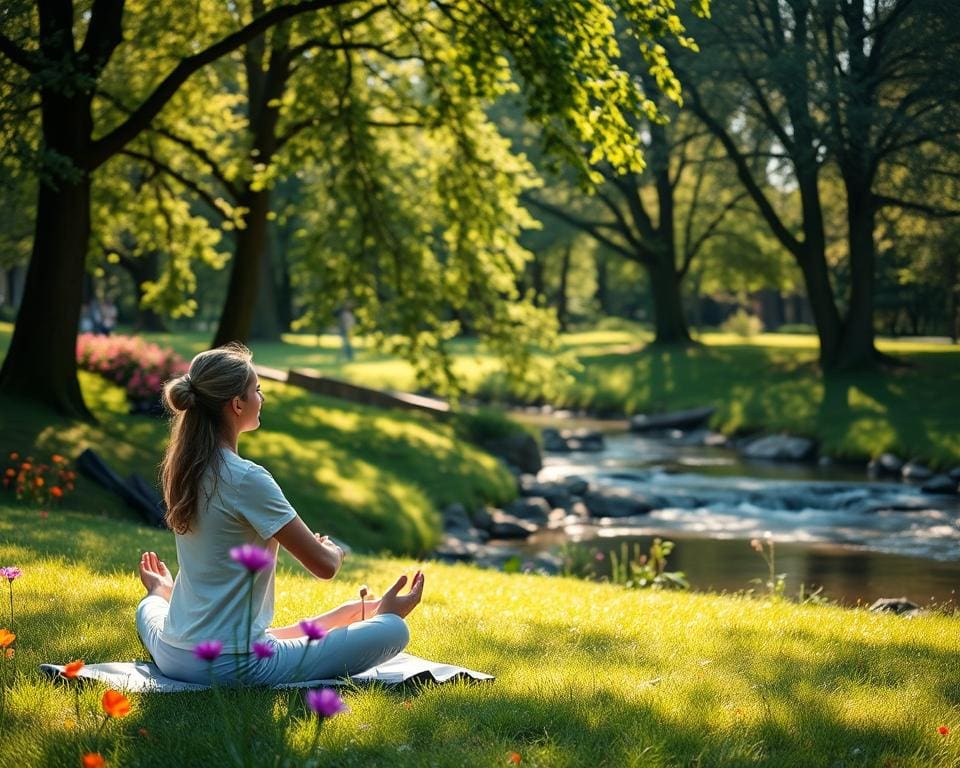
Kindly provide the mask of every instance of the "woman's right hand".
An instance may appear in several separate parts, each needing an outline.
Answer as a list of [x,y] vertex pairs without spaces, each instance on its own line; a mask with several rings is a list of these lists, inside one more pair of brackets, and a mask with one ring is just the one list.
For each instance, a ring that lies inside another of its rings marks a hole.
[[407,584],[407,575],[401,575],[397,581],[380,599],[380,604],[377,615],[391,613],[403,618],[407,616],[421,601],[424,583],[424,574],[418,570],[411,583],[410,589],[407,594],[401,595],[400,591]]

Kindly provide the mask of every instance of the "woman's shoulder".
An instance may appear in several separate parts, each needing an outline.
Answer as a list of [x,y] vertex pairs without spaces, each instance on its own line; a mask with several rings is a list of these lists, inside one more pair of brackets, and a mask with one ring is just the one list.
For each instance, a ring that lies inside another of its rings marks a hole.
[[230,482],[236,485],[274,483],[272,475],[262,466],[251,460],[242,457],[230,451],[223,451],[223,472],[228,475]]

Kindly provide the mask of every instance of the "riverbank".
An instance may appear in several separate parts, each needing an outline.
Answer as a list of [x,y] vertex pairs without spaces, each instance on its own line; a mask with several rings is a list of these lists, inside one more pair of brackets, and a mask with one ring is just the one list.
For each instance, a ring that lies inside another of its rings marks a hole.
[[[627,590],[610,584],[428,564],[425,602],[409,619],[412,653],[493,673],[495,683],[400,689],[351,689],[344,692],[349,711],[324,724],[314,756],[323,765],[508,765],[514,752],[524,766],[637,765],[659,768],[694,764],[797,768],[814,765],[927,767],[960,764],[955,660],[960,652],[960,618],[934,614],[907,619],[863,611],[732,596]],[[175,552],[170,534],[67,509],[43,521],[24,509],[0,506],[0,563],[24,569],[14,584],[16,669],[6,701],[0,761],[25,766],[79,765],[81,752],[95,744],[115,766],[228,765],[228,727],[183,729],[183,723],[207,723],[218,707],[214,694],[130,695],[131,713],[93,740],[96,725],[85,713],[99,711],[103,687],[95,683],[79,690],[80,721],[76,723],[72,688],[40,676],[37,664],[83,658],[89,663],[143,657],[131,616],[142,590],[132,569],[139,551],[153,548],[175,568]],[[272,764],[282,750],[293,764],[306,764],[314,726],[299,694],[245,689],[224,694],[233,723],[250,722],[250,746],[258,764]],[[277,569],[278,621],[282,624],[354,595],[361,582],[380,590],[400,571],[424,567],[411,561],[355,556],[334,582],[313,580],[285,555]],[[8,627],[5,603],[0,627]]]
[[[441,525],[438,510],[455,501],[474,506],[503,503],[515,495],[515,480],[499,461],[463,438],[460,423],[441,423],[426,415],[367,407],[315,395],[298,388],[264,380],[262,387],[266,400],[259,430],[240,439],[243,455],[266,467],[277,477],[286,495],[309,526],[363,551],[415,554],[430,550],[438,543]],[[93,448],[122,478],[134,472],[152,482],[156,477],[169,430],[165,419],[131,414],[122,389],[92,374],[81,372],[80,380],[86,402],[99,420],[98,424],[60,420],[48,413],[14,401],[0,399],[0,467],[7,466],[10,451],[48,464],[53,453],[74,460],[85,448]],[[70,503],[78,509],[119,521],[137,519],[137,514],[116,497],[81,475]],[[59,515],[55,507],[49,510],[51,523]]]

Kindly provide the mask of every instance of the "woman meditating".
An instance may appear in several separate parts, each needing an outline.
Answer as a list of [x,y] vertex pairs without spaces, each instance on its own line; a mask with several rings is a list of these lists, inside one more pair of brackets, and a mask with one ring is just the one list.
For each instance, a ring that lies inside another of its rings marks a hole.
[[[419,604],[425,579],[418,571],[406,593],[401,594],[408,577],[402,576],[379,600],[351,601],[299,624],[270,629],[274,611],[275,558],[280,544],[318,579],[333,579],[343,563],[344,551],[328,538],[310,531],[265,469],[237,455],[238,435],[258,428],[263,398],[249,350],[237,343],[198,354],[192,361],[188,373],[165,384],[164,403],[173,415],[170,440],[163,460],[161,472],[167,524],[175,533],[179,570],[176,581],[154,552],[144,552],[138,568],[147,593],[137,608],[137,631],[163,675],[183,681],[233,683],[269,685],[356,674],[392,658],[405,648],[410,636],[403,618]],[[221,654],[211,661],[193,652],[200,643],[213,640],[223,643]]]

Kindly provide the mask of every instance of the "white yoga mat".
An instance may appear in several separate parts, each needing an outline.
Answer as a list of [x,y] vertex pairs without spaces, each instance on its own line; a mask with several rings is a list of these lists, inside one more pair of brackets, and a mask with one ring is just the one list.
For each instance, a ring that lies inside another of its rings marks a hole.
[[[406,682],[433,683],[444,683],[456,680],[487,681],[495,679],[492,675],[452,665],[432,661],[402,652],[389,661],[346,679],[322,679],[278,685],[278,689],[344,685],[350,683],[378,683],[394,685]],[[153,663],[137,661],[133,662],[115,662],[84,665],[77,677],[103,682],[115,689],[130,692],[147,692],[166,693],[208,690],[210,685],[188,683],[165,677]],[[40,671],[52,677],[60,677],[64,669],[64,665],[40,664]]]

